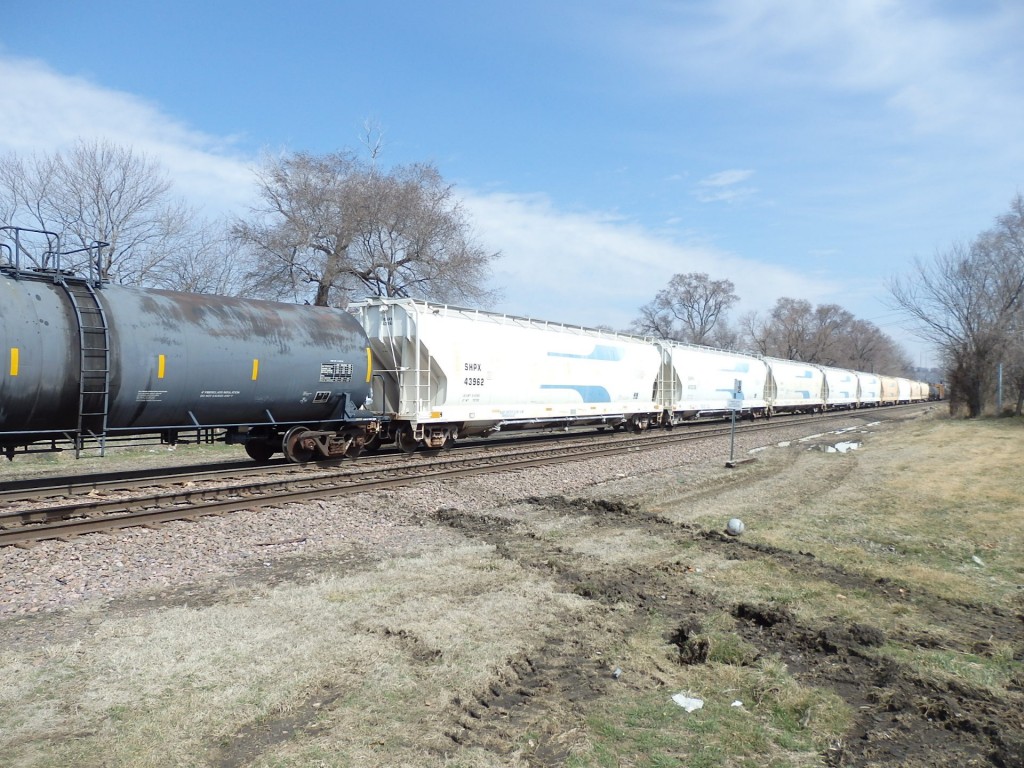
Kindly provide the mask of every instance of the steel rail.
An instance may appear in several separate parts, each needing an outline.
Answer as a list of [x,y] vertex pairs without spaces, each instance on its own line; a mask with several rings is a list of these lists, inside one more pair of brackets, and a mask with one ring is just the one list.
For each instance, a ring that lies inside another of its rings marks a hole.
[[[16,520],[21,524],[14,528],[0,528],[0,546],[10,545],[163,522],[321,498],[327,495],[342,495],[493,472],[506,471],[650,450],[678,443],[722,437],[728,434],[730,427],[721,426],[708,430],[670,431],[660,435],[629,438],[602,445],[589,441],[585,445],[533,448],[526,457],[521,450],[515,454],[487,455],[486,451],[467,456],[431,460],[427,463],[406,461],[382,467],[314,474],[226,486],[180,489],[115,500],[92,500],[65,505],[6,512],[0,515],[0,522]],[[745,423],[745,432],[772,430],[811,422],[822,424],[822,416],[796,420]],[[826,421],[863,415],[855,410],[833,414]]]

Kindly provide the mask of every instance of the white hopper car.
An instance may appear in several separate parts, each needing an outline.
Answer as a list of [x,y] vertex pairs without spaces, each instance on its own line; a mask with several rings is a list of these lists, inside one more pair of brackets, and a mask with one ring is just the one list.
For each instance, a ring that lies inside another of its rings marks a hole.
[[818,412],[825,408],[825,377],[821,368],[813,364],[797,361],[765,357],[771,372],[770,386],[766,396],[771,405],[772,411],[776,413],[791,412]]
[[844,409],[857,408],[860,402],[859,381],[857,373],[850,370],[824,366],[820,366],[825,379],[825,405],[827,409]]
[[358,316],[368,336],[374,360],[371,409],[383,413],[395,442],[407,452],[419,447],[442,448],[461,437],[484,436],[505,430],[594,425],[641,430],[659,421],[661,411],[653,396],[662,359],[657,346],[632,336],[408,299],[374,298],[350,306]]
[[881,392],[881,379],[877,374],[862,372],[857,372],[858,382],[858,391],[859,407],[877,406],[880,402]]
[[[664,425],[669,427],[684,421],[703,417],[724,416],[736,409],[737,416],[752,417],[765,415],[769,406],[764,394],[768,391],[771,374],[765,361],[757,357],[699,346],[657,341],[663,356],[658,382],[656,399],[664,410]],[[740,406],[730,409],[731,404]],[[739,404],[731,402],[739,399]]]
[[906,378],[898,377],[897,380],[897,389],[898,393],[897,398],[897,403],[910,403],[913,399],[913,393],[914,389],[913,382]]
[[591,426],[639,431],[654,426],[670,427],[694,419],[730,415],[751,418],[779,413],[809,413],[919,399],[909,389],[908,381],[797,361],[748,355],[698,346],[409,299],[372,298],[350,306],[367,335],[373,361],[371,398],[366,407],[380,417],[382,433],[366,447],[393,440],[404,450],[444,448],[459,438],[490,435],[500,431]]

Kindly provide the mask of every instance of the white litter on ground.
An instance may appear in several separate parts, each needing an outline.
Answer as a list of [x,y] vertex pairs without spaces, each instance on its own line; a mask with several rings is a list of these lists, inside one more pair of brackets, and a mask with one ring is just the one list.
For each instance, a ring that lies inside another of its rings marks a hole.
[[672,695],[672,700],[677,704],[682,707],[688,712],[693,712],[702,708],[705,702],[702,699],[690,697],[682,693]]

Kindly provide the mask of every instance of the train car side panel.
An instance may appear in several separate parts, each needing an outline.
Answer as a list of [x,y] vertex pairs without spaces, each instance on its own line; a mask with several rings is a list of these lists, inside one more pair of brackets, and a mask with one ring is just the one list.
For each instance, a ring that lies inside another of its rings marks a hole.
[[774,384],[774,396],[770,405],[774,412],[810,412],[824,408],[824,375],[820,368],[804,362],[771,358],[764,358],[769,367]]
[[371,361],[366,337],[354,316],[332,309],[116,286],[101,287],[67,274],[8,270],[0,276],[0,349],[6,362],[0,372],[0,445],[10,457],[16,449],[44,440],[70,439],[78,450],[84,440],[104,441],[108,435],[160,434],[173,441],[181,430],[224,427],[231,442],[245,442],[248,450],[254,434],[263,443],[249,453],[262,458],[282,449],[282,433],[292,425],[309,425],[318,430],[339,430],[338,435],[321,434],[321,444],[332,449],[359,444],[377,429],[370,414],[356,413],[369,394]]
[[662,350],[664,358],[662,374],[659,379],[659,403],[672,417],[674,421],[725,413],[730,410],[730,401],[734,400],[736,383],[739,382],[743,405],[742,412],[755,415],[763,412],[767,405],[765,396],[768,368],[764,361],[756,357],[693,345],[686,345],[663,341],[657,343]]
[[339,420],[364,402],[369,392],[367,346],[360,327],[350,315],[333,309],[189,294],[110,287],[101,293],[110,308],[112,345],[118,352],[112,378],[115,383],[110,417],[111,429],[207,425],[291,423]]
[[872,373],[858,372],[859,400],[861,407],[878,406],[881,394],[881,384],[880,377]]
[[897,378],[892,376],[884,375],[880,377],[880,396],[879,401],[880,405],[893,405],[897,403],[899,399],[899,384]]
[[819,366],[824,376],[826,388],[825,403],[827,408],[836,409],[856,408],[859,404],[858,385],[858,377],[854,371],[826,366]]
[[661,357],[656,347],[634,337],[410,300],[371,299],[356,305],[379,365],[383,391],[375,390],[375,401],[382,398],[388,417],[415,431],[416,438],[432,445],[460,436],[488,434],[503,429],[582,424],[617,424],[635,417],[647,423],[659,413],[653,397]]
[[0,443],[20,443],[25,437],[4,438],[3,433],[36,434],[40,440],[48,434],[59,436],[64,431],[77,429],[79,388],[79,346],[77,331],[62,288],[49,279],[16,279],[0,274],[0,352],[3,362],[0,371]]

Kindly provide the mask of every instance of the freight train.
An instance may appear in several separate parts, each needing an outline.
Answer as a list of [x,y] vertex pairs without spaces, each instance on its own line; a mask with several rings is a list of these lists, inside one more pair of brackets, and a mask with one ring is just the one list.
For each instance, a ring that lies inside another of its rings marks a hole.
[[490,435],[500,431],[588,426],[638,431],[657,426],[670,428],[691,420],[736,415],[742,418],[768,417],[782,412],[814,413],[832,410],[928,401],[929,385],[912,380],[722,350],[408,299],[371,298],[352,306],[368,338],[374,362],[372,401],[382,418],[377,440],[393,440],[404,450],[445,447],[461,437]]
[[88,443],[104,447],[109,439],[155,433],[171,444],[183,433],[214,434],[261,462],[280,452],[294,463],[354,455],[392,441],[405,451],[445,448],[461,438],[514,430],[583,427],[641,430],[734,413],[746,418],[923,401],[929,398],[929,385],[911,380],[725,351],[409,299],[369,299],[343,310],[112,285],[102,282],[96,267],[83,276],[61,269],[59,248],[47,269],[27,268],[19,237],[30,230],[2,228],[7,235],[0,260],[0,448],[10,459],[20,450],[60,450],[59,443],[71,442],[77,453]]

